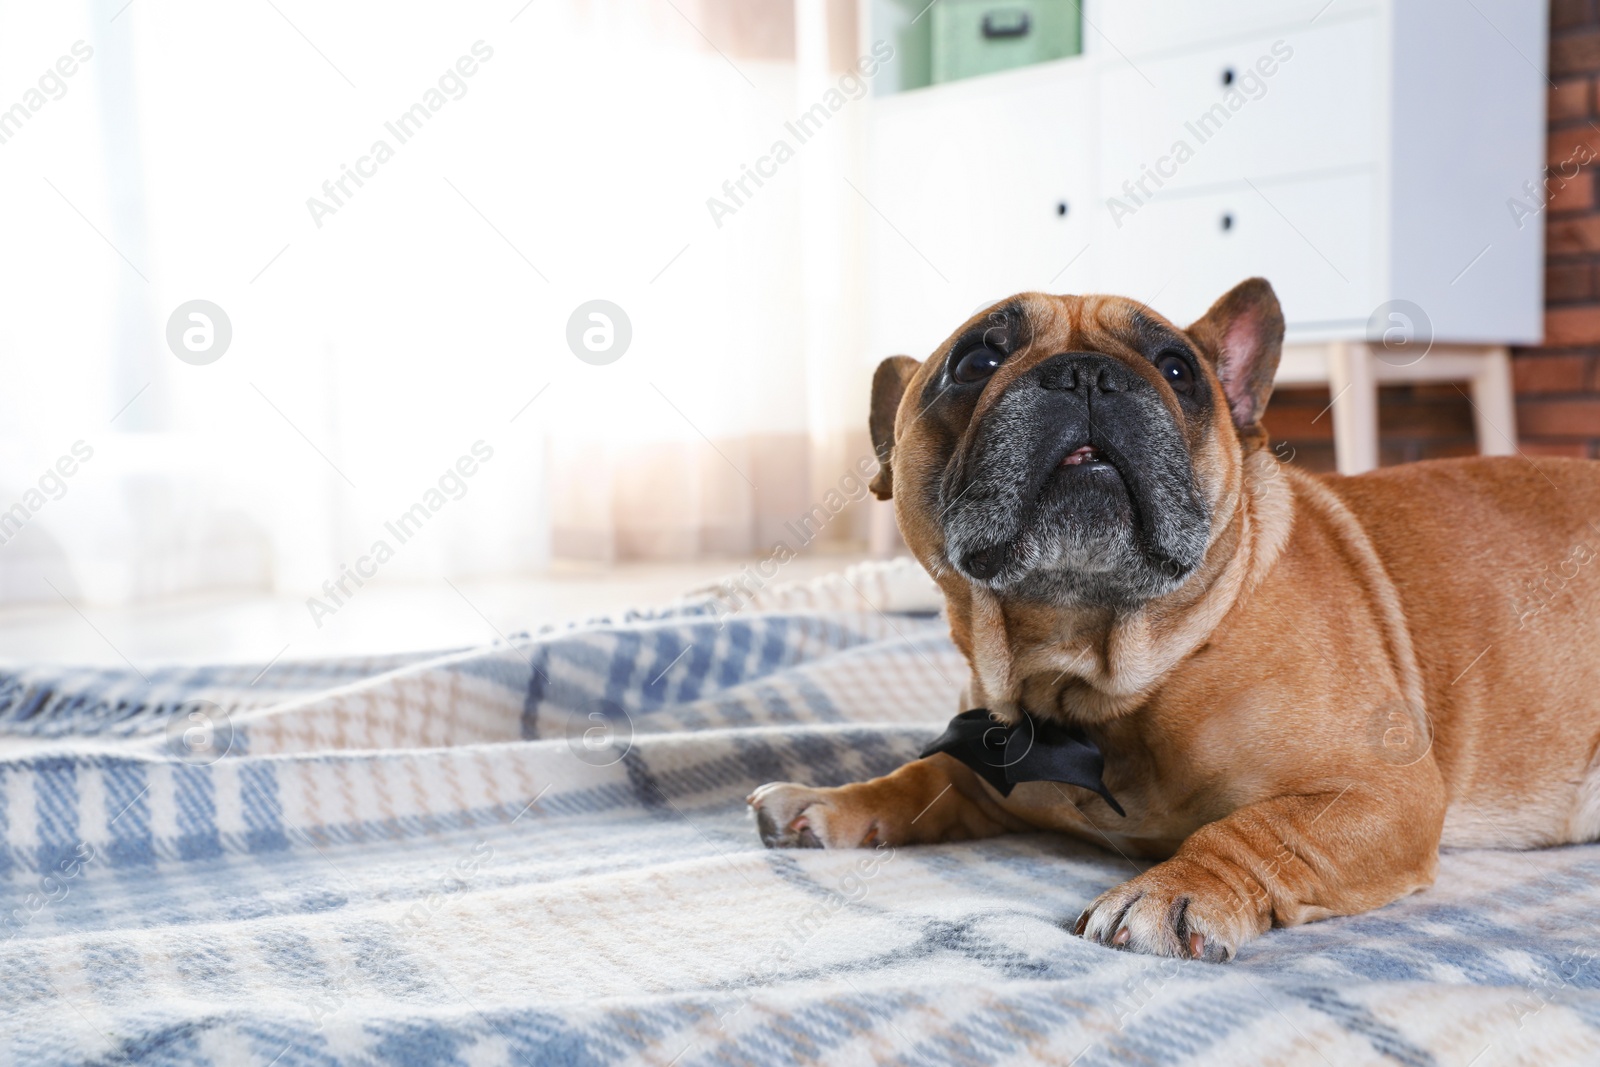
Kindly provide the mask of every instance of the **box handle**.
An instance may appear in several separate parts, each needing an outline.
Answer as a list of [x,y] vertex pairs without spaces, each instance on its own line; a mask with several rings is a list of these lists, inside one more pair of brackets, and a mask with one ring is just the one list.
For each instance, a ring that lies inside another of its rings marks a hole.
[[1031,30],[1031,20],[1028,12],[1024,10],[1013,10],[986,13],[983,17],[981,26],[984,39],[1003,39],[1025,37]]

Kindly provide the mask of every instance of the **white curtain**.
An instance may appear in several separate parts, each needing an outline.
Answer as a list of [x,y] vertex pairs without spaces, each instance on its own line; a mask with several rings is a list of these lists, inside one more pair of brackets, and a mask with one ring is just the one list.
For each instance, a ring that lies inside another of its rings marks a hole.
[[[515,0],[502,4],[211,4],[188,0],[0,8],[0,107],[27,112],[0,126],[0,187],[10,208],[0,251],[0,602],[56,597],[108,604],[230,586],[307,594],[352,568],[386,581],[530,573],[558,554],[608,559],[762,552],[867,455],[861,424],[871,357],[852,343],[853,213],[847,185],[862,103],[851,96],[822,131],[717,221],[706,203],[753,168],[839,63],[841,48],[815,38],[820,0],[802,0],[798,49],[822,75],[798,75],[793,4],[752,0]],[[565,340],[573,310],[595,299],[623,308],[633,337],[623,357],[599,367],[578,359]],[[220,306],[232,326],[228,350],[205,366],[182,361],[167,346],[168,317],[194,299]],[[860,536],[862,510],[854,504],[825,536]]]

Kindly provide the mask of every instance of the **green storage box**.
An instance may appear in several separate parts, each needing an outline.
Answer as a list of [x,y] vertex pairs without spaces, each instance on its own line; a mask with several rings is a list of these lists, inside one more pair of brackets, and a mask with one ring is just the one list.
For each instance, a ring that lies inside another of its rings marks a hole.
[[1077,0],[936,0],[929,12],[932,22],[931,80],[937,84],[1079,54],[1081,50],[1081,19]]

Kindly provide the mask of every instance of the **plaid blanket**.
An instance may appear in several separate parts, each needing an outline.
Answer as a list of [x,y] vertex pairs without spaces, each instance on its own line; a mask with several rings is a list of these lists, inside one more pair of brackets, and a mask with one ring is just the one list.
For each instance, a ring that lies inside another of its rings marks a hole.
[[847,852],[762,850],[742,798],[774,778],[833,784],[883,773],[914,755],[956,707],[965,670],[928,598],[893,594],[907,571],[889,567],[729,606],[717,597],[440,656],[148,672],[9,670],[0,677],[0,1062],[20,1064],[777,1064],[814,1062],[920,1064],[1539,1064],[1600,1062],[1600,975],[1592,917],[1600,913],[1600,848],[1447,854],[1436,888],[1374,913],[1268,933],[1225,966],[1147,958],[1084,943],[1064,929],[1098,892],[1135,872],[1125,858],[1053,836],[1011,836],[973,844]]

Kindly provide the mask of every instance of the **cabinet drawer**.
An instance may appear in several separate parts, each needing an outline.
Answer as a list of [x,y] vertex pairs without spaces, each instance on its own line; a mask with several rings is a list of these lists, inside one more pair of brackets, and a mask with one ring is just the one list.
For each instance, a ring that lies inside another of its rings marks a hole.
[[1231,0],[1224,4],[1198,2],[1194,0],[1089,0],[1084,5],[1086,50],[1139,57],[1143,53],[1184,47],[1275,30],[1297,31],[1360,11],[1377,11],[1381,6],[1379,0],[1299,0]]
[[1101,269],[1096,280],[1103,290],[1138,298],[1183,327],[1202,315],[1214,300],[1246,277],[1262,276],[1274,285],[1290,328],[1310,332],[1340,323],[1362,325],[1376,306],[1376,178],[1370,171],[1329,178],[1239,185],[1219,192],[1157,200],[1122,220],[1120,229],[1107,222],[1103,229]]
[[1097,208],[1091,189],[1089,80],[1080,63],[1070,60],[1044,67],[968,80],[874,102],[867,143],[863,215],[869,264],[871,349],[925,355],[980,306],[1024,290],[1080,291],[1087,279]]
[[1379,24],[1370,16],[1281,37],[1261,37],[1132,65],[1109,59],[1103,70],[1099,107],[1104,146],[1099,177],[1104,196],[1145,199],[1159,188],[1183,188],[1314,171],[1377,161],[1384,127],[1379,112]]

